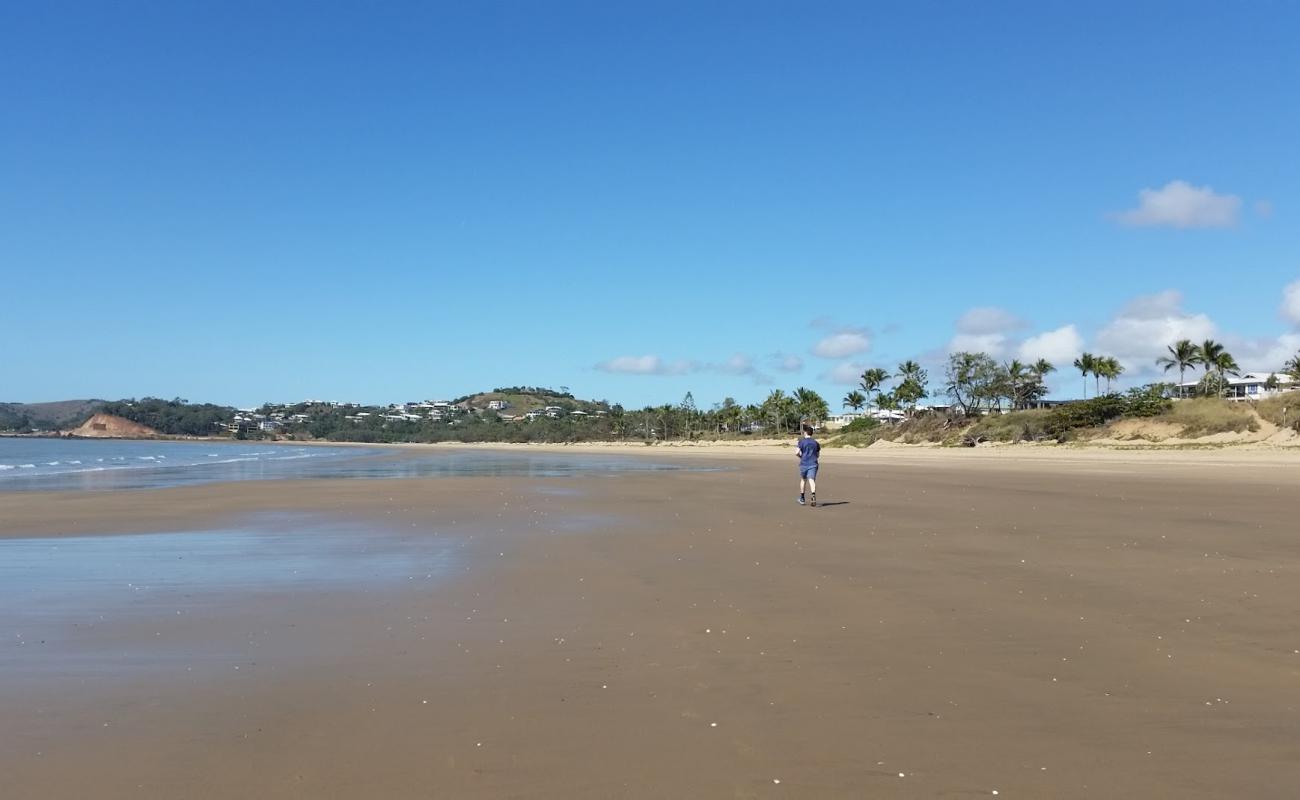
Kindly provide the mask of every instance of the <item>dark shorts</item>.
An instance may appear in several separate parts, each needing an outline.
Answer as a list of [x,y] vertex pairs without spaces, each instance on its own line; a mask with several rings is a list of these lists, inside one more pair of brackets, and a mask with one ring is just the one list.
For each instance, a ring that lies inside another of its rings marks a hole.
[[818,466],[815,465],[811,466],[800,466],[800,473],[801,479],[816,479],[818,470]]

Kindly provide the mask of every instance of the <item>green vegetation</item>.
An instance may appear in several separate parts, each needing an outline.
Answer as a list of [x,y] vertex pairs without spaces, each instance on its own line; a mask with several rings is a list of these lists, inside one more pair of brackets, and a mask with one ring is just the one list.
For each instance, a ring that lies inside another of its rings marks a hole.
[[164,435],[185,436],[212,436],[220,433],[225,425],[229,424],[236,414],[236,409],[212,404],[191,404],[180,398],[168,400],[147,397],[137,400],[123,400],[104,403],[97,412],[121,417],[156,430]]
[[1261,418],[1283,429],[1289,429],[1300,433],[1300,393],[1288,393],[1266,399],[1257,403],[1255,409]]
[[104,403],[100,400],[73,400],[69,401],[24,404],[22,403],[0,403],[0,431],[20,433],[30,433],[38,431],[56,431],[77,426],[92,414]]
[[1194,438],[1222,433],[1254,432],[1259,430],[1259,424],[1250,407],[1244,403],[1232,403],[1213,398],[1201,398],[1179,401],[1165,414],[1154,419],[1182,426],[1181,437]]

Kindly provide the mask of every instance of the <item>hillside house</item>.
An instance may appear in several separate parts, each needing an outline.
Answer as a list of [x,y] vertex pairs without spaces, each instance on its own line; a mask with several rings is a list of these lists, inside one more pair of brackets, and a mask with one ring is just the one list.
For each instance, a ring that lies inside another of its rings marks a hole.
[[502,399],[496,399],[488,401],[487,410],[499,411],[504,410],[510,407],[509,401]]

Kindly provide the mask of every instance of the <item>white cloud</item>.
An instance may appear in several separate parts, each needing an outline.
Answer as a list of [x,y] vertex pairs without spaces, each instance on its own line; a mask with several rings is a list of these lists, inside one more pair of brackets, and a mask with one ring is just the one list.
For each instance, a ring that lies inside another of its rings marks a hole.
[[804,363],[802,358],[796,355],[783,353],[776,353],[769,357],[769,361],[772,368],[782,372],[790,373],[802,370]]
[[1084,350],[1084,342],[1075,325],[1069,324],[1056,329],[1047,331],[1028,338],[1020,343],[1017,352],[1019,359],[1028,362],[1034,362],[1040,359],[1046,359],[1059,369],[1069,365]]
[[671,376],[706,372],[726,375],[750,377],[757,384],[771,384],[771,378],[758,369],[751,358],[738,352],[721,363],[704,363],[692,360],[668,361],[656,355],[628,356],[620,356],[595,364],[595,369],[603,372],[636,375]]
[[834,366],[821,374],[820,379],[826,381],[843,385],[857,385],[863,372],[869,368],[864,364],[849,362],[844,362]]
[[857,330],[841,330],[823,338],[812,348],[812,354],[822,358],[841,358],[866,352],[871,348],[871,339],[865,331]]
[[1005,333],[1024,327],[1026,323],[1015,315],[1003,308],[987,306],[972,308],[965,312],[956,322],[956,329],[960,334],[983,335]]
[[998,307],[987,306],[970,308],[955,323],[956,333],[947,345],[947,352],[983,352],[996,358],[1001,357],[1007,350],[1011,333],[1025,326],[1025,321],[1005,309]]
[[708,364],[702,369],[727,375],[750,377],[756,384],[768,384],[772,382],[770,377],[762,373],[753,362],[751,358],[743,354],[737,353],[721,364]]
[[1300,353],[1300,333],[1287,333],[1274,338],[1245,339],[1231,336],[1225,338],[1225,346],[1237,361],[1243,372],[1258,372],[1265,373],[1282,370],[1284,364],[1290,359]]
[[695,370],[696,366],[693,362],[683,361],[668,362],[656,355],[644,355],[640,356],[619,356],[597,364],[595,368],[600,371],[614,373],[645,375],[681,375]]
[[1286,286],[1283,290],[1283,298],[1281,308],[1281,314],[1287,321],[1294,325],[1300,326],[1300,280],[1296,280]]
[[1242,203],[1241,198],[1235,195],[1216,194],[1209,186],[1195,187],[1182,180],[1173,180],[1160,189],[1143,188],[1139,193],[1139,206],[1113,215],[1120,224],[1134,226],[1168,226],[1178,228],[1199,228],[1230,227],[1236,224]]
[[947,349],[949,353],[964,352],[978,353],[983,352],[995,358],[1001,357],[1005,351],[1007,343],[1007,336],[1002,333],[972,334],[965,333],[958,333],[949,341]]
[[1217,327],[1207,315],[1187,313],[1182,307],[1182,294],[1175,290],[1169,290],[1152,295],[1140,296],[1131,301],[1114,317],[1096,333],[1093,346],[1102,353],[1117,357],[1131,373],[1150,373],[1154,368],[1154,360],[1165,353],[1168,345],[1180,339],[1189,339],[1196,342],[1217,336]]

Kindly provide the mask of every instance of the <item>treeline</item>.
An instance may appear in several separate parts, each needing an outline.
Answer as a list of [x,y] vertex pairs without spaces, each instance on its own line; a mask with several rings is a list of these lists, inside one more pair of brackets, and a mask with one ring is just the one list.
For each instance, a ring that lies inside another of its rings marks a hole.
[[232,421],[236,413],[234,408],[210,404],[192,404],[181,398],[170,400],[146,397],[141,399],[122,400],[105,403],[97,410],[101,413],[115,415],[154,429],[165,435],[190,436],[209,436],[219,434],[224,426]]

